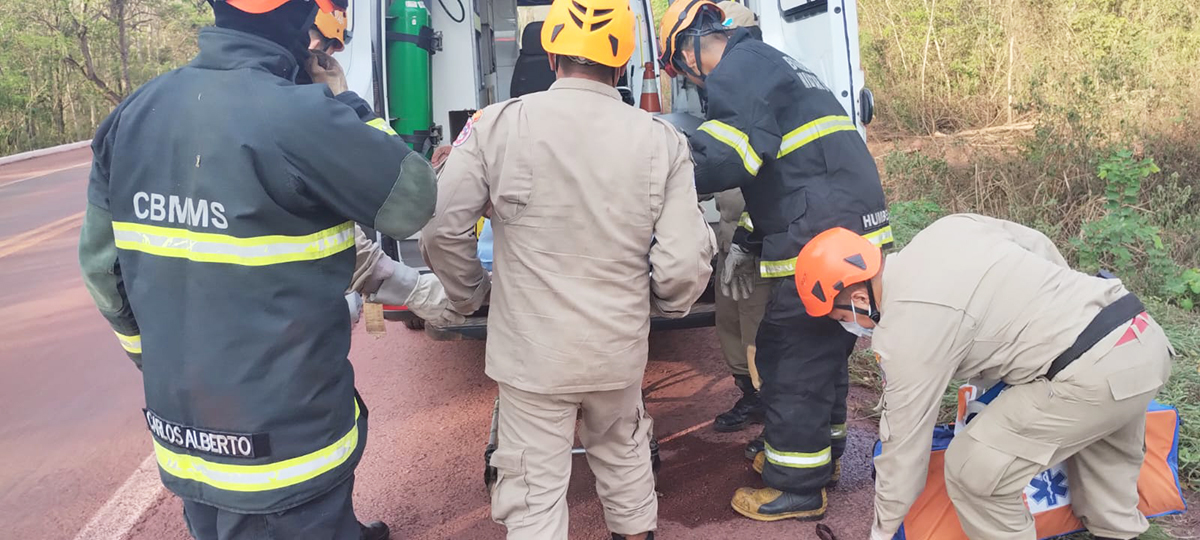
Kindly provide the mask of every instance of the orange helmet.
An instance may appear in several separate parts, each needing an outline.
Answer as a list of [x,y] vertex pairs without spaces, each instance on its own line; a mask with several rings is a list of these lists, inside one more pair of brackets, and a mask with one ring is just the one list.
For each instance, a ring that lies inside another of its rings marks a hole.
[[725,20],[724,12],[713,0],[675,0],[666,10],[661,20],[661,26],[659,31],[660,49],[659,65],[672,79],[678,75],[674,62],[677,51],[676,48],[680,35],[692,27],[694,23],[711,15],[711,20],[719,24]]
[[[254,14],[263,14],[274,10],[291,0],[223,0],[229,5],[243,12]],[[315,0],[322,11],[331,12],[335,10],[335,4],[343,11],[347,8],[348,0]]]
[[622,68],[628,64],[635,48],[635,18],[627,0],[554,0],[543,24],[541,39],[543,49],[548,53],[565,56],[581,57],[609,67]]
[[880,249],[862,236],[847,229],[838,227],[824,231],[808,242],[800,252],[796,260],[795,280],[798,292],[808,314],[814,317],[828,316],[834,307],[835,297],[848,286],[869,280],[879,272],[882,266],[882,253]]

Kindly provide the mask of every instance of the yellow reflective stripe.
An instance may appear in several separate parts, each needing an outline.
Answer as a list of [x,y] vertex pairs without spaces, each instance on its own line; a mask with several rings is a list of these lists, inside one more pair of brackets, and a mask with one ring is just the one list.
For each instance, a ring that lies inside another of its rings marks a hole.
[[384,119],[380,118],[376,118],[372,120],[367,122],[366,124],[379,130],[394,136],[398,135],[392,128]]
[[475,232],[475,237],[478,239],[481,235],[485,225],[486,218],[482,217],[476,222],[474,230]]
[[743,212],[740,217],[738,222],[738,226],[745,229],[749,232],[753,232],[754,230],[753,224],[750,216],[747,212]]
[[142,352],[141,339],[140,334],[129,336],[114,331],[119,340],[121,345],[128,353],[135,354],[141,354]]
[[792,152],[817,139],[836,132],[853,130],[857,129],[852,120],[847,116],[826,116],[808,123],[790,132],[783,137],[778,157],[781,158]]
[[892,243],[894,240],[892,227],[889,225],[880,229],[863,235],[863,237],[870,241],[875,245],[879,247]]
[[260,266],[324,258],[353,247],[355,243],[353,222],[349,221],[334,227],[304,236],[273,235],[243,238],[220,234],[195,232],[186,229],[172,228],[125,222],[112,222],[116,248],[142,252],[163,257],[182,258],[197,262],[222,263],[249,266]]
[[357,425],[360,411],[356,400],[355,405],[355,425],[343,437],[326,447],[308,454],[275,463],[252,465],[239,465],[211,462],[199,457],[173,452],[154,440],[154,447],[158,464],[164,472],[173,476],[206,484],[222,490],[242,492],[258,492],[284,488],[305,482],[334,469],[346,462],[357,448],[359,436]]
[[733,148],[741,158],[746,169],[752,176],[756,176],[762,164],[762,159],[753,149],[746,134],[727,124],[716,120],[710,120],[703,123],[698,129],[707,133],[719,141]]
[[[797,258],[795,257],[786,260],[768,261],[766,260],[760,261],[760,275],[765,278],[771,278],[784,277],[794,275],[795,271],[795,266]],[[880,247],[889,243],[893,242],[893,233],[890,225],[862,236],[870,241],[875,245]]]
[[765,278],[773,278],[789,276],[795,274],[795,265],[797,258],[795,257],[786,260],[772,261],[764,260],[760,261],[760,275]]
[[827,447],[817,452],[810,453],[788,452],[781,452],[772,448],[770,444],[766,444],[765,449],[766,459],[773,464],[778,466],[792,468],[813,468],[823,466],[830,463],[832,460],[831,448]]
[[846,424],[836,424],[832,425],[831,424],[830,433],[831,438],[836,439],[841,439],[846,438],[847,434],[847,429]]

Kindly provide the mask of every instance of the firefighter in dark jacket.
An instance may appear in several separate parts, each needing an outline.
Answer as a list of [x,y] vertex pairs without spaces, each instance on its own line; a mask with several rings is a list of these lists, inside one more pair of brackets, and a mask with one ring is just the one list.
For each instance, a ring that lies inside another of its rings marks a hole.
[[756,273],[771,280],[771,296],[756,338],[756,368],[762,380],[761,399],[765,408],[765,444],[755,458],[767,489],[741,488],[731,503],[739,513],[756,520],[821,519],[826,507],[825,487],[836,482],[846,434],[847,361],[857,339],[835,321],[808,316],[798,298],[794,282],[795,260],[802,246],[819,232],[837,226],[852,230],[884,248],[892,243],[884,195],[875,165],[853,120],[817,76],[794,59],[752,37],[747,29],[732,30],[719,7],[710,0],[675,0],[662,18],[660,66],[671,76],[682,74],[705,89],[707,96],[706,120],[691,138],[698,193],[714,193],[740,186],[754,227],[752,234],[740,228],[726,268],[752,276]]
[[[188,530],[197,539],[290,538],[320,539],[388,538],[386,524],[360,525],[351,505],[354,473],[367,441],[367,409],[355,391],[353,370],[348,360],[351,316],[344,296],[355,268],[355,221],[400,239],[415,233],[430,219],[436,200],[436,182],[430,163],[410,149],[357,95],[344,91],[336,64],[325,54],[309,55],[309,32],[318,11],[345,12],[347,0],[213,0],[216,27],[200,31],[198,56],[188,65],[152,80],[122,102],[100,127],[92,144],[94,156],[79,255],[88,290],[143,375],[147,421],[163,484],[183,499]],[[462,320],[451,309],[438,280],[389,260],[358,281],[355,289],[369,301],[404,304],[427,319]]]

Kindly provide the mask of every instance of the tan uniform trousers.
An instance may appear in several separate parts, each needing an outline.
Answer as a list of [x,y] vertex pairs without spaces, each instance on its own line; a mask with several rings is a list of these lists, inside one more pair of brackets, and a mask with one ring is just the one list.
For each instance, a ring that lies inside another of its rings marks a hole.
[[[1171,364],[1168,341],[1160,326],[1151,321],[1136,339],[1099,354],[1090,350],[1049,381],[1043,378],[1007,389],[969,424],[964,436],[956,437],[945,454],[946,486],[964,530],[971,539],[1004,540],[1035,540],[1035,524],[1022,498],[1023,491],[1036,474],[1066,459],[1072,509],[1094,535],[1117,538],[1133,538],[1148,529],[1148,522],[1138,510],[1137,480],[1144,458],[1145,416],[1147,406],[1170,375]],[[1126,333],[1127,324],[1113,333]]]
[[[716,289],[715,314],[715,327],[724,357],[733,375],[749,375],[747,352],[748,347],[754,346],[759,325],[764,315],[770,295],[771,283],[767,278],[757,277],[754,282],[754,288],[749,299],[738,301],[722,294],[719,285]],[[728,252],[718,252],[718,268],[723,268],[725,258]]]
[[640,382],[621,390],[551,395],[526,392],[501,383],[499,389],[498,445],[490,460],[498,475],[491,494],[493,520],[506,526],[509,540],[564,540],[568,538],[568,512],[566,496],[572,465],[572,451],[578,411],[582,411],[579,437],[587,453],[588,462],[596,478],[596,490],[603,504],[607,526],[613,532],[626,536],[656,530],[658,505],[649,447],[652,422],[644,407]]

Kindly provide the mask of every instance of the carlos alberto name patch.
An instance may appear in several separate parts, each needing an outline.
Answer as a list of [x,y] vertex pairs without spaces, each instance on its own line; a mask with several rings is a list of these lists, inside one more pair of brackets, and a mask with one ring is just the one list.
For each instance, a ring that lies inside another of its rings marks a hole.
[[181,425],[163,419],[149,409],[143,409],[148,426],[154,437],[162,443],[182,449],[220,457],[249,459],[271,455],[268,435],[264,433],[250,434],[213,431]]

